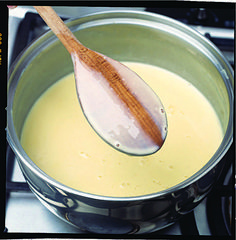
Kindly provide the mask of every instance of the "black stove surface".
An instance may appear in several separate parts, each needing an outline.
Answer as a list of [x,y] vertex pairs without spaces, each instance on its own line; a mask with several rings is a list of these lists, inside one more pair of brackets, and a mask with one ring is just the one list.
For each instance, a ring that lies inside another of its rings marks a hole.
[[226,6],[227,7],[223,9],[219,7],[215,8],[210,8],[206,6],[207,7],[188,7],[170,8],[172,7],[164,8],[148,8],[145,10],[152,12],[168,16],[189,25],[195,25],[208,26],[220,28],[229,28],[233,29],[234,28],[235,20],[234,16],[235,12],[234,8],[230,8]]
[[[235,158],[234,157],[235,152],[234,147],[231,147],[227,154],[227,160],[221,176],[213,188],[210,194],[207,198],[206,204],[207,208],[207,216],[211,234],[214,236],[230,236],[234,235],[233,228],[234,215],[232,211],[233,207],[234,198],[233,194],[234,190],[234,186],[232,174],[232,166]],[[171,17],[188,24],[223,28],[230,29],[234,28],[234,9],[230,9],[228,8],[221,11],[221,9],[191,8],[182,8],[177,11],[173,8],[147,8],[146,11],[158,13]],[[10,65],[27,45],[37,37],[43,33],[47,28],[42,19],[36,13],[28,12],[20,23],[17,34],[18,38],[18,42],[14,46]],[[13,166],[15,159],[14,154],[8,145],[7,148],[7,180],[6,182],[7,196],[6,205],[10,192],[21,191],[25,192],[30,191],[26,183],[24,182],[15,182],[11,180]],[[199,235],[199,231],[193,211],[185,215],[179,222],[182,235]],[[234,39],[212,39],[214,43],[218,43],[218,47],[230,50],[230,51],[234,51]],[[162,231],[148,235],[151,237],[161,235]],[[234,62],[229,63],[234,67]],[[4,231],[7,232],[7,225]]]

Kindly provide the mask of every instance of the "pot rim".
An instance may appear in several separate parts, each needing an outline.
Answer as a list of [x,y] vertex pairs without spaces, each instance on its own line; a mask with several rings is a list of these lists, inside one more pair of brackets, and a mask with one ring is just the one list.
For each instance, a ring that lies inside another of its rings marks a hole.
[[[10,98],[13,100],[14,96],[8,96],[7,113],[7,120],[6,135],[8,143],[18,158],[36,175],[56,188],[62,189],[68,193],[92,199],[110,201],[137,201],[155,198],[169,194],[186,187],[194,183],[215,167],[221,160],[230,147],[233,142],[233,105],[234,99],[233,88],[233,84],[225,73],[221,67],[221,74],[227,89],[230,105],[230,110],[229,119],[225,135],[219,147],[215,153],[204,166],[193,175],[187,179],[169,188],[158,192],[145,195],[126,197],[115,197],[98,195],[77,190],[61,183],[51,177],[44,172],[28,157],[20,143],[15,131],[12,115],[12,108],[13,102],[8,99]],[[77,20],[83,20],[85,24],[87,19],[92,18],[91,21],[102,19],[123,18],[129,19],[130,18],[140,20],[144,20],[137,17],[148,17],[147,21],[153,23],[155,19],[164,21],[168,24],[173,24],[180,29],[192,34],[199,39],[218,54],[224,64],[225,64],[233,77],[234,74],[232,68],[218,48],[211,42],[194,29],[174,19],[158,14],[135,10],[111,10],[88,14],[80,18],[73,18],[65,21],[69,27]],[[36,39],[28,46],[24,49],[14,62],[9,71],[9,80],[13,70],[17,65],[18,61],[33,48],[36,43],[42,38],[46,37],[51,39],[50,36],[53,36],[53,39],[58,39],[53,35],[51,30],[48,30]],[[8,92],[13,82],[9,81],[8,88]],[[101,18],[104,14],[105,18]],[[112,16],[106,16],[110,14]]]

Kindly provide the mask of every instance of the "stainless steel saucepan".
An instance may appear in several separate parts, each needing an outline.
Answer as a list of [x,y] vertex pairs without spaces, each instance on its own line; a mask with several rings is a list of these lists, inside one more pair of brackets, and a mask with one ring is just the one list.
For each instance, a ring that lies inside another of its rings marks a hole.
[[7,107],[7,139],[16,156],[22,171],[30,188],[44,205],[59,217],[85,231],[96,233],[114,234],[149,233],[165,227],[173,223],[186,213],[192,210],[207,194],[216,180],[225,161],[225,156],[233,140],[233,71],[219,50],[211,43],[201,35],[189,27],[177,21],[160,15],[136,11],[106,11],[70,21],[67,24],[79,40],[88,47],[120,61],[132,61],[146,63],[161,67],[179,75],[190,82],[204,94],[213,106],[219,118],[224,134],[224,138],[219,148],[206,165],[190,178],[173,187],[153,194],[136,197],[114,197],[100,196],[75,190],[56,181],[39,169],[24,151],[20,143],[20,138],[23,124],[30,109],[39,96],[51,85],[64,76],[73,71],[73,67],[70,58],[65,49],[52,32],[49,31],[40,37],[24,50],[11,69],[9,76]]

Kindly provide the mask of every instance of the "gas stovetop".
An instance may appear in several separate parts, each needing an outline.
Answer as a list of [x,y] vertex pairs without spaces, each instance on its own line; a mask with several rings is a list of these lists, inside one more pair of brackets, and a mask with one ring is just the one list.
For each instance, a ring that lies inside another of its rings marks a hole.
[[[14,155],[8,144],[6,150],[7,167],[6,178],[6,204],[5,231],[8,235],[12,233],[65,233],[73,234],[77,233],[87,237],[87,235],[76,228],[70,225],[57,217],[45,208],[29,189],[20,170]],[[234,150],[232,146],[227,154],[227,162],[221,176],[208,197],[203,200],[194,210],[186,215],[178,222],[171,226],[157,232],[148,235],[148,237],[170,235],[203,235],[228,236],[233,234],[232,230],[233,224],[232,202],[234,189],[233,167],[234,155]],[[169,8],[138,8],[138,10],[158,13],[169,16],[185,23],[191,26],[210,39],[222,52],[234,69],[234,13],[235,9],[229,8],[225,9],[199,8],[181,8],[177,9]],[[19,7],[10,12],[9,19],[9,58],[9,66],[25,47],[38,36],[44,32],[47,28],[42,20],[34,11],[32,7]],[[83,7],[61,8],[57,7],[58,12],[64,20],[73,17],[80,17],[88,13],[106,10],[115,9],[109,7],[103,8]],[[15,39],[17,35],[17,43]]]

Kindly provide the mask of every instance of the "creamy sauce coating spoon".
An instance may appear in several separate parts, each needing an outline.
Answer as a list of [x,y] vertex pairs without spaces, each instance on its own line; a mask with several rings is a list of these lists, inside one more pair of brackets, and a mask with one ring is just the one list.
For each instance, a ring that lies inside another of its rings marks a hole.
[[78,98],[84,114],[90,124],[100,137],[116,149],[125,153],[133,155],[148,155],[156,152],[161,148],[165,140],[167,133],[167,120],[164,108],[159,98],[145,82],[134,72],[121,63],[101,54],[91,50],[80,43],[52,8],[47,6],[35,6],[35,8],[46,23],[63,44],[71,55],[74,66],[74,71]]

